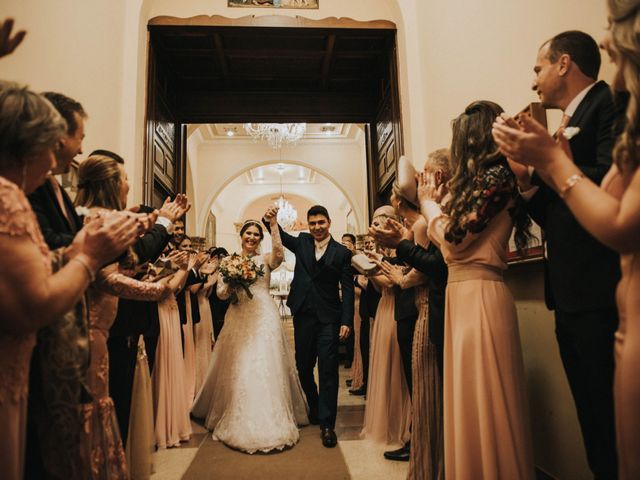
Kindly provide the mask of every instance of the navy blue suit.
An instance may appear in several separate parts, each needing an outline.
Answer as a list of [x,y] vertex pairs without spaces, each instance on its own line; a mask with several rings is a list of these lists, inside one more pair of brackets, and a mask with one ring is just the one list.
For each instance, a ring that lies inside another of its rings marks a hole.
[[[338,369],[339,330],[342,325],[352,328],[354,312],[354,298],[353,271],[351,267],[351,252],[345,247],[331,238],[322,257],[316,261],[314,239],[309,233],[301,233],[297,238],[280,229],[280,234],[285,247],[295,254],[296,260],[294,275],[287,303],[293,315],[296,356],[296,364],[300,380],[309,405],[311,418],[317,417],[321,427],[334,427],[337,413],[337,402],[339,378]],[[319,392],[314,379],[313,370],[317,359],[318,363],[319,381]]]

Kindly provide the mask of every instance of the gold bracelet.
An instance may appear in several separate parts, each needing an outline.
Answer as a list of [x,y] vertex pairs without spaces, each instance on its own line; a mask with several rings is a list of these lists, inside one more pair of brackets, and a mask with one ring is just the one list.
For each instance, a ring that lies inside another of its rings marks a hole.
[[75,257],[71,259],[71,261],[75,261],[82,265],[84,268],[89,278],[91,284],[95,281],[95,274],[91,269],[89,265],[83,260],[77,257]]
[[580,181],[585,177],[582,173],[572,175],[566,179],[563,185],[558,192],[559,198],[564,199],[570,190]]

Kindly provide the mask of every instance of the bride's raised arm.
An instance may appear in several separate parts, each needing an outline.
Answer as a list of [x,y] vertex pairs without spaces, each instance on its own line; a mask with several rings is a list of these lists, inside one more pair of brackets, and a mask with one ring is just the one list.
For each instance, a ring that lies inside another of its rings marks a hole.
[[277,223],[277,208],[271,207],[267,211],[263,219],[269,222],[271,237],[272,235],[272,250],[265,260],[271,270],[278,268],[284,259],[284,250],[280,235],[280,230]]

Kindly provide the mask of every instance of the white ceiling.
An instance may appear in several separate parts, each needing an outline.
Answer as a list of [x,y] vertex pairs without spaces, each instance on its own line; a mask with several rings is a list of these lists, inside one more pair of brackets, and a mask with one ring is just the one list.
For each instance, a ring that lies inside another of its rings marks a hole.
[[[362,130],[360,126],[356,124],[334,123],[308,123],[303,138],[297,143],[314,143],[318,141],[345,142],[355,141]],[[223,123],[225,124],[206,124],[195,126],[194,124],[189,130],[198,130],[202,136],[202,140],[206,142],[221,141],[229,142],[232,141],[239,142],[254,141],[252,137],[246,133],[243,124]],[[230,131],[234,135],[229,135]]]

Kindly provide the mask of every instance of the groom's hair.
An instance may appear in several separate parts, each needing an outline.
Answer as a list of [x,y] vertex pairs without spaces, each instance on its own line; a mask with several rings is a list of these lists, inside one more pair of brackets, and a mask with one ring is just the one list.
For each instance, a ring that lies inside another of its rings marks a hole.
[[318,215],[322,215],[326,217],[328,221],[329,220],[331,219],[327,210],[324,206],[318,205],[314,205],[308,210],[307,215],[307,219],[312,216]]

